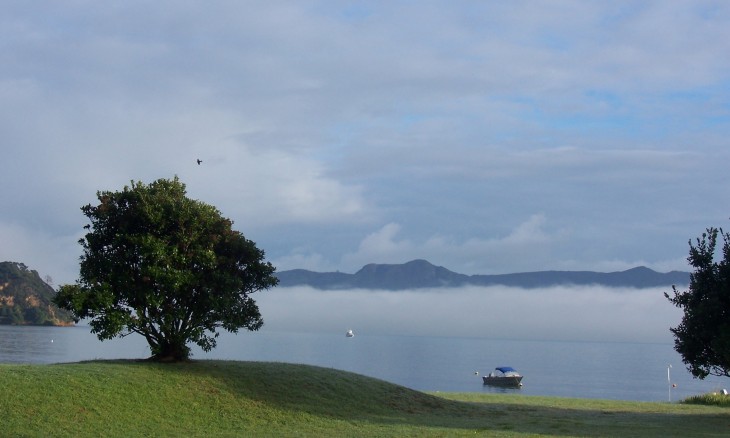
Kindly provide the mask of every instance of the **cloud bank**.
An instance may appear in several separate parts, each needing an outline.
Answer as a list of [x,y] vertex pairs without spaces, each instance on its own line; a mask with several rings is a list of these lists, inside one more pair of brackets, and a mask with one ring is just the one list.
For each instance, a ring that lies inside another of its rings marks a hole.
[[264,316],[266,330],[274,330],[337,333],[352,329],[358,334],[420,336],[468,337],[498,339],[630,342],[671,342],[672,338],[669,328],[677,325],[681,319],[681,311],[670,304],[662,294],[666,290],[653,288],[639,289],[595,287],[556,287],[540,289],[525,289],[501,287],[469,287],[453,289],[399,291],[356,290],[338,291],[322,291],[304,287],[280,288],[265,292],[255,297]]

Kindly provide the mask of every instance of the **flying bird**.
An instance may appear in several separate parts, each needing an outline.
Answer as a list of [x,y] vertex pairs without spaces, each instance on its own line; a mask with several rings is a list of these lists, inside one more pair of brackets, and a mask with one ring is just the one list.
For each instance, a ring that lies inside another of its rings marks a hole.
[[202,162],[202,160],[198,159],[197,158],[197,163],[199,166]]

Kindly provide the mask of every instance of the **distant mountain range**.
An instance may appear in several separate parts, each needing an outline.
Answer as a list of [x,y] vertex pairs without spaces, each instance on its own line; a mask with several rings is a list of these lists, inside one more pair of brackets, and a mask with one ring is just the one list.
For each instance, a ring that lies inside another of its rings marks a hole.
[[368,264],[354,274],[338,272],[316,272],[300,269],[289,270],[276,273],[280,287],[307,286],[324,290],[369,289],[396,290],[469,286],[493,286],[497,285],[528,288],[536,288],[563,285],[600,285],[614,287],[628,287],[637,288],[678,286],[685,287],[689,284],[690,272],[673,271],[666,273],[660,273],[645,267],[637,267],[624,271],[607,273],[587,271],[547,271],[490,275],[467,275],[453,272],[443,267],[434,265],[425,260],[415,260],[402,264]]

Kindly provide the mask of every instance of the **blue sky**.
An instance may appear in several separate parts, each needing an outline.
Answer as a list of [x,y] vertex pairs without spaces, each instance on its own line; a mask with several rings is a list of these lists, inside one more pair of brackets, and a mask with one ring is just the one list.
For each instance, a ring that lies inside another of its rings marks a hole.
[[96,190],[118,190],[133,180],[146,182],[179,175],[190,196],[216,206],[282,270],[296,268],[353,272],[366,263],[402,263],[419,257],[468,275],[552,269],[612,271],[643,265],[659,270],[686,269],[687,242],[709,226],[729,226],[727,164],[730,160],[730,5],[724,2],[664,1],[442,1],[92,2],[5,2],[0,20],[0,135],[3,165],[0,174],[0,260],[20,261],[61,283],[72,282],[78,273],[79,238],[87,221],[78,208],[95,200]]

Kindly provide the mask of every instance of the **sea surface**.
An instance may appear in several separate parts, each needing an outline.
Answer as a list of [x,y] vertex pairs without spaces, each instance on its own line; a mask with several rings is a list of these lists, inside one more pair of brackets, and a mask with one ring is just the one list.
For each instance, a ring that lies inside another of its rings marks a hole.
[[[730,379],[713,377],[703,380],[693,379],[670,344],[505,340],[466,338],[403,336],[369,336],[356,333],[352,338],[345,337],[345,330],[340,333],[299,333],[262,330],[258,332],[222,333],[217,348],[207,354],[196,347],[193,351],[193,359],[213,359],[284,362],[315,365],[355,372],[422,391],[463,392],[496,392],[532,395],[646,401],[676,401],[691,396],[730,387]],[[88,326],[64,327],[34,327],[0,326],[0,363],[21,363],[44,364],[98,359],[145,358],[150,355],[146,342],[138,335],[101,342],[89,330]],[[521,389],[504,389],[482,385],[481,375],[488,373],[498,366],[512,366],[525,375]]]

